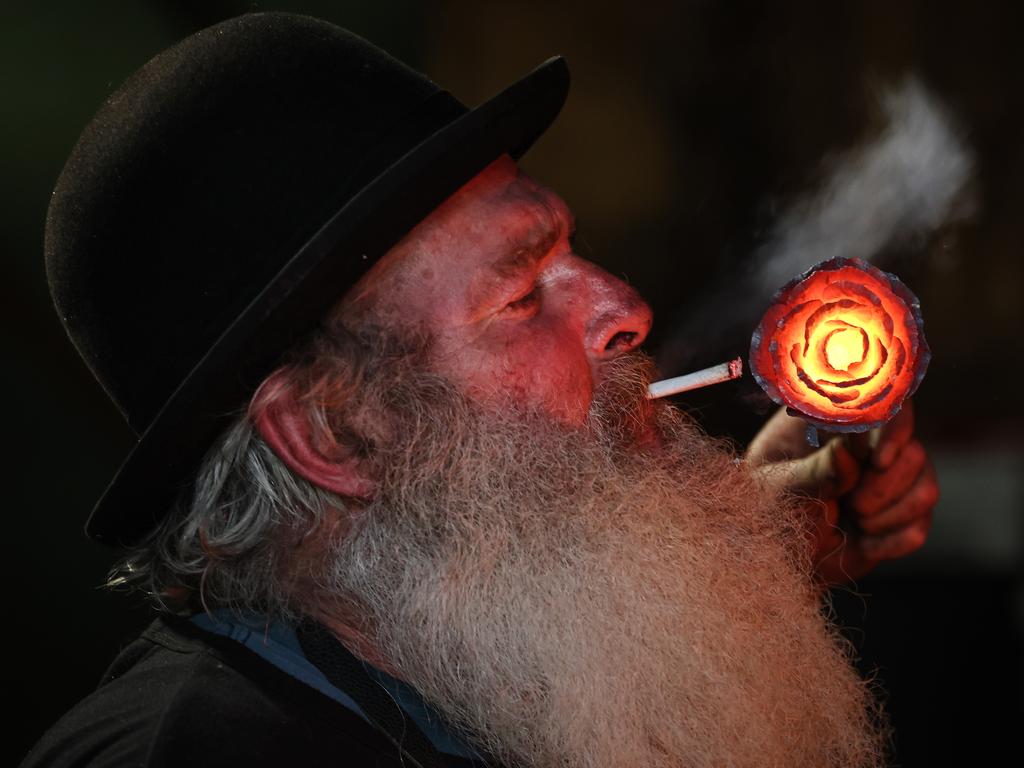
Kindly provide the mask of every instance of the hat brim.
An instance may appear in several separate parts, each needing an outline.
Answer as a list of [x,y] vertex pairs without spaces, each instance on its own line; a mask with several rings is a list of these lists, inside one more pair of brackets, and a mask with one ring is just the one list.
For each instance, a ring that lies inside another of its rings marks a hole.
[[478,107],[456,117],[372,179],[309,239],[217,340],[170,397],[144,432],[93,510],[85,526],[88,537],[113,546],[130,546],[155,527],[187,486],[214,439],[243,408],[263,378],[271,372],[294,342],[310,331],[335,302],[373,263],[446,199],[503,153],[518,159],[551,124],[564,104],[569,85],[569,69],[562,58],[556,56]]

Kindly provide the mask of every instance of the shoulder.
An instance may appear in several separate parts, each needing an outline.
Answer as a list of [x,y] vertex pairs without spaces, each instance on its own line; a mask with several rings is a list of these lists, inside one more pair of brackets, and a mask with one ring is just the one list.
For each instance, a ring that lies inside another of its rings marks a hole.
[[186,765],[195,768],[238,764],[250,767],[290,764],[317,765],[388,765],[392,747],[359,716],[293,678],[228,639],[210,636],[182,621],[160,619],[119,655],[97,690],[62,717],[27,756],[23,768],[42,766],[143,766],[147,768]]

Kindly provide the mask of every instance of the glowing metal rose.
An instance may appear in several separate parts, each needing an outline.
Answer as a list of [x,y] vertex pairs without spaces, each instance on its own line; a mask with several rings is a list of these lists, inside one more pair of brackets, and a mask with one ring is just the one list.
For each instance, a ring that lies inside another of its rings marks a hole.
[[837,258],[819,264],[780,289],[751,339],[750,367],[755,378],[768,395],[814,427],[841,432],[864,432],[891,419],[922,381],[931,355],[924,336],[919,301],[898,278],[858,259]]

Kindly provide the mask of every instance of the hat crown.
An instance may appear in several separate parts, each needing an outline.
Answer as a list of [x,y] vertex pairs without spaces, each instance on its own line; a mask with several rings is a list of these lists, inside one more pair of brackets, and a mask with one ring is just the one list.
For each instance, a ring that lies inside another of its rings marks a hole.
[[569,71],[563,59],[555,56],[471,111],[423,76],[358,37],[325,22],[291,13],[243,15],[197,33],[147,63],[109,98],[83,132],[57,183],[47,219],[46,264],[52,297],[73,343],[140,438],[89,516],[86,534],[109,544],[131,545],[141,540],[189,490],[194,473],[212,443],[280,360],[378,259],[455,192],[501,154],[519,158],[555,119],[568,93]]
[[216,340],[308,238],[364,184],[433,132],[440,117],[466,110],[431,81],[359,37],[318,19],[270,12],[243,16],[201,31],[151,60],[109,97],[81,136],[56,185],[47,221],[46,266],[54,303],[76,347],[136,432],[143,432],[165,401]]

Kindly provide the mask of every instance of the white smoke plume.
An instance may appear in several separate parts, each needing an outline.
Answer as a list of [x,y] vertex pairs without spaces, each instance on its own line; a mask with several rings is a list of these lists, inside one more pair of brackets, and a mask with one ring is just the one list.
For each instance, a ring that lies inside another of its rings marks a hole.
[[833,169],[818,189],[791,206],[780,218],[766,244],[761,247],[754,260],[756,285],[768,295],[816,263],[835,257],[857,257],[869,260],[891,243],[925,238],[945,223],[964,218],[974,212],[968,189],[973,175],[973,156],[961,140],[947,112],[917,80],[911,78],[881,98],[886,124],[877,137],[839,157]]

